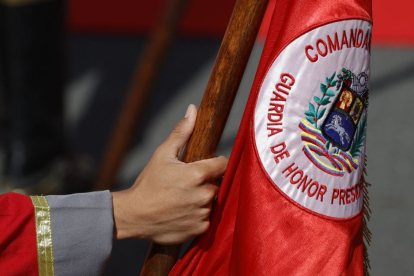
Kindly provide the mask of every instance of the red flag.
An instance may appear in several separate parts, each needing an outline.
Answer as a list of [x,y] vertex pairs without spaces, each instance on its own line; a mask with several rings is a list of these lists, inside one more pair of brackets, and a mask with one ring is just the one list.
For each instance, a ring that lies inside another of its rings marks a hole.
[[368,99],[370,44],[372,26],[371,1],[359,0],[342,1],[332,0],[311,1],[307,0],[282,1],[278,0],[256,76],[224,179],[211,218],[211,225],[208,232],[195,240],[187,252],[177,263],[169,275],[363,275],[363,246],[362,223],[363,217],[362,174],[364,163],[366,118]]

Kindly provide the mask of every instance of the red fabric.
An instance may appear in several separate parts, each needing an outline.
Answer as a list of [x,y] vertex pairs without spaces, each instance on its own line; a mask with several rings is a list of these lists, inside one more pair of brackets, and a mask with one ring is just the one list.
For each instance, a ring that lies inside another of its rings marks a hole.
[[287,0],[283,1],[277,0],[271,25],[247,105],[224,179],[211,218],[211,226],[207,233],[196,239],[187,252],[177,263],[169,275],[338,275],[363,275],[362,212],[351,219],[343,220],[327,219],[302,209],[283,195],[267,177],[263,170],[256,152],[252,134],[253,130],[252,122],[254,105],[260,85],[270,65],[283,48],[298,36],[324,24],[346,19],[360,19],[371,21],[371,2],[362,0],[341,1],[337,0]]
[[0,274],[9,276],[18,275],[38,275],[37,249],[35,221],[34,212],[34,208],[30,197],[13,193],[0,195]]

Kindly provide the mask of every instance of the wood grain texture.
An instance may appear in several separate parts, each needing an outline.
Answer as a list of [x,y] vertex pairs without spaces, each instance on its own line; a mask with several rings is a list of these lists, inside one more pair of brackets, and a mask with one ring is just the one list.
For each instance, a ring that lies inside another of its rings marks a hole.
[[188,0],[173,0],[168,2],[166,9],[143,52],[135,70],[134,76],[124,100],[123,106],[110,138],[101,163],[98,176],[94,186],[94,190],[103,190],[112,189],[117,173],[125,155],[130,146],[132,136],[139,122],[142,118],[150,96],[154,82],[164,62],[166,54],[171,45],[186,7]]
[[[236,4],[217,57],[198,112],[195,128],[193,133],[186,147],[182,160],[185,162],[192,162],[203,159],[214,157],[219,142],[245,69],[269,0],[238,0]],[[164,246],[152,244],[148,254],[147,259],[141,272],[141,276],[166,276],[172,268],[176,261],[181,247],[181,245],[171,246]]]
[[155,243],[151,243],[144,265],[141,272],[140,276],[146,276],[153,275],[151,276],[160,275],[168,275],[170,271],[176,262],[178,256],[180,252],[181,245],[160,245]]

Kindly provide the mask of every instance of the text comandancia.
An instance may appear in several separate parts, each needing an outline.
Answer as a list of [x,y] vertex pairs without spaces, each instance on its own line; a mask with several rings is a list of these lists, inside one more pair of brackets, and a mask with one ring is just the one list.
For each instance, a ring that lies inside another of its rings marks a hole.
[[320,57],[324,57],[336,51],[339,51],[345,48],[359,48],[364,49],[370,53],[371,45],[371,34],[369,30],[357,29],[351,29],[347,31],[343,29],[342,33],[340,32],[336,32],[331,35],[327,35],[326,38],[318,38],[315,43],[305,46],[304,51],[307,58],[312,62],[317,62]]

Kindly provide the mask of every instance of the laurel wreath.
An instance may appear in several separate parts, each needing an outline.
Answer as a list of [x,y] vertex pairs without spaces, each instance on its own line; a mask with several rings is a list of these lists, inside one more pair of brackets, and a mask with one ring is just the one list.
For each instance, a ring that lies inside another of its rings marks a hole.
[[[340,84],[343,82],[347,83],[351,81],[352,77],[352,71],[342,68],[342,74],[337,74],[337,79],[335,79],[336,71],[330,77],[326,77],[325,83],[320,83],[320,92],[322,93],[322,97],[313,96],[315,105],[309,102],[309,109],[305,112],[306,118],[311,124],[315,125],[315,129],[321,129],[322,125],[318,126],[318,122],[323,116],[326,110],[325,106],[332,102],[329,100],[336,95],[334,91],[328,89],[336,87],[336,91],[340,88]],[[364,113],[359,123],[355,138],[353,142],[349,151],[353,157],[358,156],[361,152],[360,148],[365,144],[363,142],[366,136],[366,117]],[[330,145],[328,140],[325,145],[326,149],[329,149]],[[335,149],[333,153],[338,153],[340,149]]]
[[[318,122],[323,116],[326,110],[325,106],[331,103],[330,98],[335,96],[335,94],[330,88],[337,86],[339,80],[334,80],[336,73],[335,71],[330,78],[326,78],[326,83],[320,83],[320,92],[322,93],[322,97],[314,96],[315,105],[309,102],[309,110],[305,111],[306,119],[312,124],[314,124],[316,129],[321,129],[321,126],[318,126]],[[323,107],[320,111],[320,107]]]

